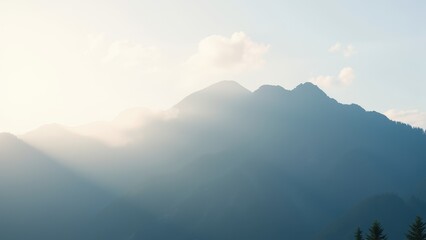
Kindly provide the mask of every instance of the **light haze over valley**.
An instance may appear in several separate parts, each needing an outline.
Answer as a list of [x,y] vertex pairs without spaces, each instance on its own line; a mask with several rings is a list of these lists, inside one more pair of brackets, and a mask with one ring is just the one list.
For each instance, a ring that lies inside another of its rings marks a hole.
[[376,1],[372,2],[300,1],[92,1],[2,0],[0,4],[0,240],[100,240],[343,240],[426,239],[426,120],[425,41],[426,1]]

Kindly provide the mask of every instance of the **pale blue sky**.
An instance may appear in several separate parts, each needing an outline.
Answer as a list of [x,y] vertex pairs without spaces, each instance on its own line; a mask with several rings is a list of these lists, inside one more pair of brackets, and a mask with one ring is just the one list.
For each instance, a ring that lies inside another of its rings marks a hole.
[[[137,106],[157,108],[168,108],[189,93],[220,80],[235,80],[252,91],[263,84],[278,84],[290,89],[303,82],[315,81],[332,97],[343,103],[357,103],[369,110],[376,110],[397,119],[426,127],[426,46],[426,1],[252,1],[161,1],[47,1],[1,0],[0,5],[0,131],[24,132],[46,123],[55,122],[72,125],[112,118],[122,110]],[[212,68],[206,65],[219,61],[228,63]],[[338,42],[341,50],[333,52],[328,49]],[[345,78],[338,76],[344,68],[350,69]],[[206,52],[196,48],[204,40]],[[348,44],[354,48],[348,55],[344,56]],[[247,56],[248,60],[238,62],[240,56]],[[212,57],[210,50],[218,53]]]

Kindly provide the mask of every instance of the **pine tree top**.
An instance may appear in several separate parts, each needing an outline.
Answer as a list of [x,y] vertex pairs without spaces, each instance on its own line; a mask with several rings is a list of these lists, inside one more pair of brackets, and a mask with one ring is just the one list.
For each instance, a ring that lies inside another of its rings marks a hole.
[[383,233],[383,229],[381,225],[378,221],[375,221],[372,225],[369,230],[369,234],[368,234],[366,239],[369,240],[387,240],[387,236]]
[[362,230],[358,227],[356,231],[355,232],[355,240],[363,240],[363,235]]
[[425,234],[426,225],[423,221],[419,216],[417,216],[414,222],[410,226],[409,232],[407,233],[406,238],[408,240],[426,240],[426,232]]

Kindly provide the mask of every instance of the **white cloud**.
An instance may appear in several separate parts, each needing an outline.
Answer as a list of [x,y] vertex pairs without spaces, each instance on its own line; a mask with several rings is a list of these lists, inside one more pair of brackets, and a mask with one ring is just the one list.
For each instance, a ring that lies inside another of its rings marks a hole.
[[336,42],[335,44],[330,47],[329,47],[328,51],[332,53],[341,53],[343,56],[348,58],[352,56],[357,53],[356,49],[355,48],[352,44],[348,44],[345,48],[340,42]]
[[354,46],[350,44],[344,49],[343,50],[343,55],[346,57],[350,57],[354,55],[355,53],[356,55],[356,50]]
[[350,67],[344,67],[339,73],[338,77],[340,81],[339,81],[341,84],[346,86],[351,84],[355,78],[354,70]]
[[339,42],[337,42],[329,48],[328,51],[332,53],[336,53],[340,51],[341,51],[342,47],[341,43]]
[[416,109],[407,110],[403,110],[391,109],[384,113],[388,118],[392,120],[409,124],[415,127],[419,127],[425,129],[426,129],[426,112],[423,112]]
[[335,84],[335,77],[331,76],[325,76],[321,75],[311,79],[310,81],[313,83],[317,85],[326,87],[331,86]]
[[189,59],[185,64],[193,70],[195,69],[199,71],[208,71],[209,73],[238,72],[259,69],[265,64],[264,55],[269,50],[269,45],[267,45],[255,42],[248,37],[244,32],[235,32],[230,38],[218,35],[214,35],[207,37],[200,41],[197,52],[189,58]]
[[125,40],[119,40],[121,41],[116,41],[109,45],[106,56],[102,60],[103,63],[115,63],[125,68],[131,68],[136,67],[145,72],[153,72],[158,71],[160,60],[161,55],[159,49],[155,47],[151,46],[145,46],[139,43],[133,41]]
[[341,69],[337,77],[328,75],[321,75],[310,79],[311,82],[322,87],[327,87],[340,86],[348,86],[352,83],[355,78],[354,70],[350,67],[346,67],[342,69]]

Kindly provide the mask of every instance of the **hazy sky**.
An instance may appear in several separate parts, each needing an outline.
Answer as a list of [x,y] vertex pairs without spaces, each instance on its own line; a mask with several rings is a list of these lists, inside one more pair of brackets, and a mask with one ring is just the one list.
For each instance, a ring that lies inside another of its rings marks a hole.
[[22,133],[43,124],[55,122],[70,125],[76,125],[93,121],[111,119],[124,109],[139,106],[160,109],[169,107],[191,92],[221,80],[235,80],[252,91],[263,84],[281,85],[290,89],[303,82],[311,81],[319,85],[332,97],[343,103],[357,103],[369,110],[376,110],[394,118],[415,124],[426,128],[426,13],[426,0],[402,1],[381,0],[373,1],[284,1],[240,1],[232,0],[200,1],[165,0],[147,1],[143,0],[125,1],[78,1],[48,0],[42,1],[0,0],[0,131]]

